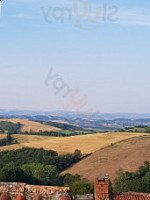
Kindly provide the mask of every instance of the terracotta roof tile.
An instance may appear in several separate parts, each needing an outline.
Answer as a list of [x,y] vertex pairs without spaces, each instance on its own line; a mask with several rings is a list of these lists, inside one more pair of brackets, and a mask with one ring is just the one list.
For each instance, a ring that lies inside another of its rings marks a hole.
[[11,198],[10,198],[9,194],[6,193],[2,193],[0,197],[0,200],[11,200]]

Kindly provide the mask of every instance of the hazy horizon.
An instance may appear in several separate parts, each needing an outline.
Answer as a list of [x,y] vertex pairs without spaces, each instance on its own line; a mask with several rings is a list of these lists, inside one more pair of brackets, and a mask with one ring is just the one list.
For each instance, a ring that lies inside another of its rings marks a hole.
[[[71,110],[66,110],[68,111],[60,110],[32,110],[34,109],[29,110],[25,109],[27,110],[21,109],[6,109],[0,108],[0,112],[4,112],[2,111],[9,112],[37,112],[41,113],[41,112],[45,113],[56,112],[64,112],[68,113],[66,112],[70,113],[68,112],[76,113],[77,115],[79,114],[75,112],[77,111]],[[111,115],[115,114],[113,115],[118,114],[130,114],[128,115],[132,114],[130,115],[134,114],[137,115],[135,114],[140,115],[150,115],[150,111],[149,113],[140,113],[124,112],[105,112],[107,113],[103,112],[94,112],[96,113],[91,113],[91,115],[94,114],[103,114],[101,115],[105,114],[103,115],[107,114],[105,115],[109,114],[107,115],[111,114],[109,115],[113,114]],[[81,113],[85,114],[84,113],[86,114],[86,112],[81,112]]]

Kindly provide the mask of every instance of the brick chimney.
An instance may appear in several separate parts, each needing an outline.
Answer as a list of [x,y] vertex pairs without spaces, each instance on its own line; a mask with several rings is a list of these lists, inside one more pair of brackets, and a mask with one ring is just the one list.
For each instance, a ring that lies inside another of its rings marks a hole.
[[107,200],[111,199],[109,197],[109,176],[107,175],[99,175],[95,180],[95,200]]

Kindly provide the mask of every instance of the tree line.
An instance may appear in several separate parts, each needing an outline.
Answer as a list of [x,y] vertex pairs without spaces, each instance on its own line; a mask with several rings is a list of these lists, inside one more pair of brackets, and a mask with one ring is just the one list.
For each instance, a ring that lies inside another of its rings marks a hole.
[[62,131],[64,130],[60,131],[40,131],[36,132],[31,130],[29,132],[27,131],[19,133],[15,133],[17,134],[32,135],[37,135],[46,136],[61,137],[67,137],[80,135],[84,135],[96,133],[97,132],[85,131],[86,132],[83,131],[79,133],[77,132],[71,131],[67,132],[69,131]]
[[40,131],[36,132],[32,130],[28,131],[22,132],[19,134],[30,135],[37,135],[46,136],[61,137],[66,137],[80,135],[78,133],[74,132],[69,133],[69,134],[64,131],[65,132],[61,131]]
[[139,126],[130,127],[126,127],[122,129],[119,130],[119,132],[131,132],[144,133],[150,133],[150,126],[139,125]]

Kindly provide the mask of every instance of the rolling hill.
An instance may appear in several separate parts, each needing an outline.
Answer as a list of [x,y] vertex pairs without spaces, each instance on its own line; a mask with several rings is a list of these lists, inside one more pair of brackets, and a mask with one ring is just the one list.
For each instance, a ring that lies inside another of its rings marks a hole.
[[44,136],[30,135],[12,134],[13,138],[17,140],[19,144],[10,145],[2,147],[0,147],[0,151],[8,150],[17,149],[24,147],[28,147],[43,148],[47,150],[52,150],[56,151],[60,154],[73,153],[75,149],[79,149],[82,153],[83,155],[93,153],[98,150],[114,143],[130,138],[141,135],[143,135],[144,134],[136,133],[126,133],[112,132],[110,133],[82,135],[67,137],[58,137]]
[[25,119],[0,119],[0,121],[5,121],[14,123],[18,123],[18,122],[22,124],[21,132],[25,132],[26,131],[30,132],[30,130],[35,131],[33,132],[38,132],[42,130],[43,131],[60,131],[61,129],[59,128],[47,125],[32,121]]
[[113,180],[114,179],[116,175],[115,173],[119,168],[123,168],[124,170],[131,171],[135,171],[137,170],[139,166],[143,165],[143,164],[146,160],[150,161],[150,135],[146,134],[142,136],[135,137],[118,142],[115,143],[97,151],[88,157],[82,160],[67,170],[62,173],[63,174],[68,173],[81,175],[82,178],[87,179],[91,181],[98,175],[101,174],[109,174],[111,179]]

